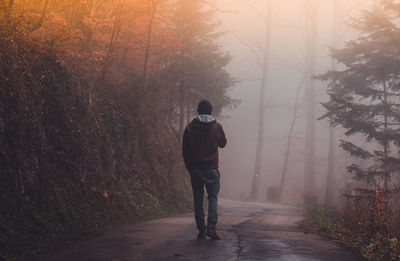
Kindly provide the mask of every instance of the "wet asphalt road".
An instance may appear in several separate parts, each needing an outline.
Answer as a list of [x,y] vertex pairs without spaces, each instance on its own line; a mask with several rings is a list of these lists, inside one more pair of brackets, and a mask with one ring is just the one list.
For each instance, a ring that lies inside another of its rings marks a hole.
[[307,233],[300,229],[298,223],[303,219],[303,210],[296,207],[272,204],[240,202],[225,200],[219,200],[219,220],[218,229],[223,239],[218,241],[210,240],[195,240],[197,233],[194,223],[193,213],[176,217],[159,219],[144,223],[126,226],[108,231],[96,238],[77,243],[67,248],[51,254],[40,259],[46,261],[52,260],[67,261],[117,261],[140,260],[164,260],[168,261],[195,260],[244,260],[287,261],[350,261],[361,260],[350,251],[345,249],[339,244],[315,234]]

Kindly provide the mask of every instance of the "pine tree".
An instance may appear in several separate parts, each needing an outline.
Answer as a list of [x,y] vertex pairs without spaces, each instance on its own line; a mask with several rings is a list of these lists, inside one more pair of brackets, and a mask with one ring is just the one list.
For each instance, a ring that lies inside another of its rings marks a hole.
[[386,192],[394,187],[390,185],[390,177],[399,170],[400,160],[395,157],[391,149],[398,149],[400,141],[400,105],[398,101],[400,94],[400,15],[394,11],[386,4],[393,1],[382,1],[381,7],[376,6],[372,11],[365,11],[360,19],[353,21],[352,28],[359,32],[358,38],[345,44],[343,49],[332,50],[332,56],[340,66],[335,70],[329,71],[318,78],[329,83],[328,87],[329,101],[322,104],[328,112],[321,118],[329,118],[333,126],[340,125],[344,127],[346,136],[361,135],[365,138],[368,148],[342,139],[340,146],[351,155],[367,161],[369,167],[362,167],[358,164],[349,165],[347,170],[354,175],[355,179],[366,182],[373,190],[382,190]]
[[178,128],[179,136],[181,136],[187,114],[192,114],[194,106],[200,99],[205,98],[209,99],[214,105],[214,114],[219,114],[223,108],[236,102],[226,95],[227,89],[233,85],[233,79],[225,69],[231,58],[230,55],[222,51],[217,41],[222,34],[215,29],[218,28],[218,23],[213,22],[213,11],[209,10],[204,2],[197,0],[178,0],[172,22],[175,26],[176,37],[178,48],[174,54],[169,56],[165,68],[165,72],[173,77],[172,85],[177,87],[172,95],[176,96],[175,103],[171,104],[173,111],[178,111]]

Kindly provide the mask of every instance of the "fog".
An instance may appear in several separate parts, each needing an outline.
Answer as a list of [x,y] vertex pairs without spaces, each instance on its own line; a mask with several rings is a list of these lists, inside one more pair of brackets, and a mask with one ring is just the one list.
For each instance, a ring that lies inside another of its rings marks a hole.
[[[228,147],[220,152],[221,181],[222,185],[221,196],[233,199],[246,199],[250,192],[254,169],[258,130],[258,111],[262,68],[256,59],[262,60],[266,26],[267,0],[225,0],[219,2],[218,12],[222,30],[227,32],[221,40],[221,46],[234,57],[227,69],[238,82],[229,95],[242,101],[237,108],[224,110],[221,120],[228,139]],[[272,187],[279,187],[290,124],[292,120],[296,93],[298,87],[305,75],[306,31],[304,1],[284,0],[272,0],[272,17],[268,74],[266,88],[265,135],[258,195],[257,199],[263,201],[267,200],[267,188]],[[333,20],[333,8],[332,1],[320,0],[314,3],[317,13],[317,40],[315,74],[326,72],[332,65],[328,48],[334,44],[338,47],[348,40],[356,36],[347,25],[352,17],[356,17],[361,11],[371,5],[371,1],[350,0],[346,1],[335,0],[339,6],[336,26],[338,38],[332,40]],[[295,124],[289,158],[285,186],[290,193],[285,193],[283,200],[289,203],[301,203],[303,199],[306,123],[304,103],[305,90],[303,85],[299,94],[298,118]],[[315,155],[316,191],[319,202],[323,201],[326,179],[328,151],[328,125],[326,120],[316,120],[316,151]],[[346,172],[346,154],[337,147],[335,161],[336,184],[334,184],[336,192],[342,191],[351,180],[351,175]],[[316,118],[320,117],[325,111],[319,103],[327,99],[326,84],[315,81],[316,105]],[[343,131],[336,129],[336,141]]]

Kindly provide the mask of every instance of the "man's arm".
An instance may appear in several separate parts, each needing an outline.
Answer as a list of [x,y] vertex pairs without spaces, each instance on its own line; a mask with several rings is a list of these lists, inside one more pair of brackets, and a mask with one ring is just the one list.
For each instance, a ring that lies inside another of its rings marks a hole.
[[217,138],[218,145],[220,148],[224,148],[226,146],[227,142],[223,128],[221,124],[218,124]]

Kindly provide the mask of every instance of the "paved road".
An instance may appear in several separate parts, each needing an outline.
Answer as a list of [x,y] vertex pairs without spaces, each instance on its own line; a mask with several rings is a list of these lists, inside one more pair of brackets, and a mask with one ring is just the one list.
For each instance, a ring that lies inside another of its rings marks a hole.
[[109,261],[154,260],[178,261],[185,260],[213,260],[218,261],[229,260],[301,261],[347,261],[360,260],[351,252],[345,249],[337,243],[311,233],[305,233],[296,225],[304,218],[302,209],[290,206],[271,204],[240,202],[225,200],[219,200],[219,223],[218,228],[223,239],[218,241],[210,240],[196,240],[196,231],[192,214],[154,220],[146,223],[126,226],[108,231],[99,237],[86,241],[77,243],[68,248],[49,255],[41,260],[76,261]]

